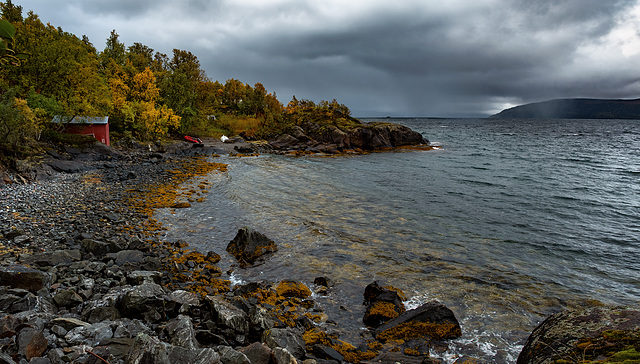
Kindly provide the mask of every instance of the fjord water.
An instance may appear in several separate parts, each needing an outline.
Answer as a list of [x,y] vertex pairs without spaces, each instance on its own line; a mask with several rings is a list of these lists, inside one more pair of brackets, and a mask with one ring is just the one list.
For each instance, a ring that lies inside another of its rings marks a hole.
[[[331,157],[292,157],[267,155],[247,158],[220,157],[216,159],[230,164],[228,173],[207,176],[213,184],[205,201],[187,209],[158,214],[168,229],[167,239],[183,240],[203,251],[214,250],[223,256],[222,268],[233,270],[232,279],[241,281],[298,279],[312,286],[313,278],[324,275],[335,283],[328,296],[315,297],[332,321],[327,328],[342,334],[344,339],[356,338],[362,329],[362,295],[365,286],[375,280],[401,288],[408,296],[410,308],[433,299],[446,303],[461,321],[464,337],[452,343],[448,351],[432,353],[449,361],[463,353],[499,363],[513,363],[530,331],[544,318],[563,309],[601,303],[637,306],[640,294],[640,121],[604,120],[406,119],[390,119],[417,130],[442,149]],[[254,268],[236,268],[224,249],[238,229],[248,224],[276,241],[280,251]]]

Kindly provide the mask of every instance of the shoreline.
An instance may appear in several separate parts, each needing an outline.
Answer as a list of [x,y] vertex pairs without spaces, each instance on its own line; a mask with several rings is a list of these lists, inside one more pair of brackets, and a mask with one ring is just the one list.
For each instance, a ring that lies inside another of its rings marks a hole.
[[[201,158],[220,153],[236,153],[235,144],[206,142],[201,148],[183,142],[150,151],[144,148],[108,155],[98,153],[84,162],[96,169],[67,174],[61,173],[50,180],[24,185],[0,186],[2,222],[0,240],[1,278],[15,265],[32,268],[43,273],[41,288],[0,288],[0,315],[6,327],[0,336],[13,340],[0,340],[0,351],[12,352],[12,358],[35,358],[36,348],[45,347],[41,354],[54,363],[67,361],[92,363],[97,355],[111,363],[132,362],[133,349],[160,350],[168,356],[188,348],[189,352],[184,358],[190,361],[199,355],[228,364],[241,363],[224,356],[249,358],[253,349],[269,353],[268,358],[280,356],[276,364],[312,360],[320,364],[335,362],[410,362],[437,363],[442,362],[429,356],[432,341],[411,347],[399,342],[382,344],[374,337],[365,337],[358,347],[342,341],[323,325],[329,318],[310,296],[309,288],[296,281],[268,282],[252,282],[232,288],[216,265],[220,252],[199,253],[178,242],[161,242],[157,234],[162,228],[153,218],[153,208],[162,207],[180,208],[177,203],[198,203],[194,192],[183,194],[176,190],[180,183],[225,167],[216,163],[204,162]],[[446,347],[446,342],[439,341],[434,345]],[[313,289],[329,289],[313,285]]]
[[[311,298],[309,288],[297,281],[250,283],[232,288],[215,265],[220,258],[216,252],[200,253],[179,242],[161,242],[157,234],[162,228],[153,218],[153,209],[160,207],[181,208],[184,199],[192,199],[176,190],[180,183],[215,170],[224,170],[224,165],[203,161],[203,158],[220,152],[235,153],[235,146],[221,143],[199,147],[178,143],[167,147],[164,152],[140,150],[87,159],[85,151],[74,156],[93,168],[68,174],[62,172],[38,182],[0,186],[2,219],[0,258],[2,262],[0,296],[12,304],[0,304],[4,319],[16,323],[0,334],[18,338],[21,334],[17,322],[27,325],[33,337],[26,343],[0,341],[0,347],[14,358],[46,357],[51,361],[91,362],[92,357],[111,358],[110,364],[131,361],[131,352],[139,345],[150,345],[155,337],[167,340],[159,346],[171,351],[174,345],[165,328],[177,320],[188,321],[194,355],[217,355],[224,364],[223,351],[238,356],[242,349],[257,343],[272,341],[269,355],[284,355],[283,363],[295,362],[295,358],[323,363],[348,361],[357,362],[374,358],[379,352],[369,348],[356,348],[319,328],[328,318]],[[40,285],[29,287],[13,281],[21,268],[39,277]],[[140,317],[144,327],[140,330],[129,329],[133,317]],[[127,355],[117,354],[116,346],[128,346]],[[291,346],[279,336],[296,338]],[[115,337],[118,330],[130,333],[122,337]],[[245,322],[236,328],[238,314]],[[194,329],[207,325],[206,334]],[[429,352],[422,352],[418,357],[427,358]],[[95,350],[81,349],[82,344]],[[170,297],[178,291],[180,297]]]

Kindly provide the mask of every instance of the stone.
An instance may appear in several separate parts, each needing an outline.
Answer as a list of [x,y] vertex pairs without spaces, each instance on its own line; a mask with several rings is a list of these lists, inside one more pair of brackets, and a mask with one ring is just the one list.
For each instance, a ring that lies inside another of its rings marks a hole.
[[275,364],[297,364],[297,360],[296,359],[287,349],[279,347],[273,349],[273,355],[275,362]]
[[154,309],[159,312],[172,311],[175,306],[175,303],[167,300],[165,292],[159,284],[145,282],[143,284],[136,286],[130,291],[126,293],[118,303],[117,307],[122,314],[126,317],[135,317]]
[[191,318],[190,316],[180,315],[178,317],[169,321],[166,326],[166,330],[171,344],[177,346],[189,349],[194,349],[199,347],[198,343],[195,336],[195,332]]
[[75,306],[85,301],[79,294],[72,290],[63,289],[58,291],[55,295],[53,299],[58,307],[62,307]]
[[248,357],[243,353],[239,352],[228,346],[218,346],[217,350],[220,354],[220,359],[223,364],[252,364]]
[[53,160],[46,163],[48,165],[58,172],[71,173],[77,173],[88,170],[89,166],[85,163],[81,162],[62,160]]
[[34,358],[41,357],[44,353],[48,346],[48,342],[44,335],[42,331],[37,331],[32,337],[26,347],[25,352],[25,356],[27,360],[31,360]]
[[252,364],[273,364],[274,360],[271,349],[267,346],[258,342],[256,342],[239,350],[241,353],[245,354]]
[[389,340],[398,341],[405,341],[413,339],[438,340],[453,339],[461,336],[461,328],[459,323],[453,312],[444,305],[436,301],[432,301],[422,305],[415,309],[405,311],[397,317],[381,325],[375,330],[374,335],[377,339],[384,342]]
[[1,352],[0,353],[0,364],[16,364],[16,363],[11,356],[5,353]]
[[[593,341],[605,332],[617,332],[622,337],[634,337],[633,333],[640,329],[640,309],[628,307],[590,307],[588,308],[561,312],[550,316],[534,329],[525,344],[517,360],[517,364],[538,364],[547,363],[557,359],[571,360],[575,355],[575,351],[584,352],[588,351],[575,347],[579,342],[586,339]],[[614,346],[614,339],[606,339],[608,345]],[[595,350],[595,345],[591,345],[590,351]]]
[[298,330],[291,328],[274,328],[264,332],[261,340],[273,350],[277,348],[284,348],[289,353],[295,357],[300,359],[304,358],[305,352],[305,343],[301,334]]
[[0,319],[0,339],[14,336],[16,333],[16,329],[19,323],[19,321],[12,315],[6,315]]
[[222,298],[218,296],[206,296],[205,299],[209,306],[211,311],[215,318],[217,323],[231,329],[237,333],[244,335],[249,332],[249,323],[247,314]]
[[34,294],[44,288],[49,289],[51,282],[51,278],[49,274],[35,269],[13,264],[6,266],[0,266],[0,286],[6,286],[28,290]]
[[330,347],[321,344],[313,345],[312,350],[313,354],[323,359],[333,360],[340,363],[344,361],[344,357],[338,352],[334,349]]
[[116,265],[122,265],[126,263],[139,263],[143,260],[144,256],[144,252],[137,250],[123,250],[116,253],[115,260]]
[[169,295],[169,300],[173,301],[180,305],[199,306],[200,302],[199,296],[195,293],[183,290],[174,290]]
[[85,326],[89,326],[90,325],[86,322],[82,321],[78,319],[72,318],[59,317],[54,319],[50,322],[50,326],[56,325],[60,326],[63,328],[68,331],[73,329],[77,327]]
[[127,283],[134,285],[139,285],[145,282],[160,284],[161,283],[162,275],[160,272],[154,271],[145,271],[135,270],[137,271],[130,272],[127,276]]
[[105,255],[116,251],[111,244],[104,242],[91,239],[83,239],[81,242],[82,248],[88,252],[92,253],[96,256],[100,257]]
[[95,323],[103,321],[114,321],[120,319],[121,315],[119,311],[115,307],[105,306],[100,307],[96,307],[91,309],[85,313],[86,321],[90,323]]
[[94,324],[83,326],[79,326],[69,331],[65,336],[65,340],[72,346],[86,344],[90,346],[95,346],[105,339],[109,339],[113,337],[113,332],[110,322],[100,322]]
[[282,280],[276,288],[277,295],[282,296],[287,298],[296,297],[302,299],[307,298],[311,296],[311,292],[309,288],[301,282],[289,280]]
[[370,327],[377,327],[386,322],[397,317],[405,311],[405,307],[399,294],[396,290],[383,287],[379,285],[377,281],[374,281],[365,288],[364,297],[364,302],[366,307],[364,316],[363,317],[363,323]]
[[130,350],[125,359],[125,363],[143,363],[166,364],[170,364],[168,348],[169,344],[161,342],[158,338],[143,333],[137,336]]
[[263,234],[254,230],[249,227],[242,227],[237,233],[233,240],[227,246],[226,250],[238,260],[241,265],[251,265],[259,258],[266,254],[276,252],[277,248],[275,242],[268,238]]

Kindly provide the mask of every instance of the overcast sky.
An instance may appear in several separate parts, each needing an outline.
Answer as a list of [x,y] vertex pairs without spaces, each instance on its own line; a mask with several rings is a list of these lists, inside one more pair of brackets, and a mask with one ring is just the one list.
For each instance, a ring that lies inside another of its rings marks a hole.
[[42,20],[80,37],[86,34],[98,50],[103,50],[110,33],[114,28],[126,46],[139,42],[168,55],[176,48],[194,52],[210,79],[224,82],[232,77],[251,85],[260,82],[285,104],[294,96],[315,101],[336,99],[350,108],[355,116],[485,116],[518,104],[563,97],[640,98],[640,0],[281,0],[14,0],[24,11],[33,10]]

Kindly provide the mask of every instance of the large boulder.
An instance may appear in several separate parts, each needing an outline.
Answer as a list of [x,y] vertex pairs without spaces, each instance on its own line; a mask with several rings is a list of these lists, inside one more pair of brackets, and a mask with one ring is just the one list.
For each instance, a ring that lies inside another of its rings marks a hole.
[[545,364],[558,360],[565,360],[565,362],[572,362],[577,358],[595,360],[605,360],[632,351],[638,356],[636,348],[640,347],[640,309],[624,307],[592,307],[584,309],[568,311],[555,314],[549,317],[533,330],[522,350],[517,360],[517,364]]
[[18,265],[10,265],[6,266],[0,266],[0,286],[8,286],[14,288],[24,289],[34,293],[44,288],[49,288],[51,283],[51,276],[47,273],[34,269]]
[[365,288],[364,297],[364,303],[366,307],[363,319],[364,324],[371,327],[377,327],[383,323],[395,318],[405,311],[405,307],[400,296],[399,290],[380,286],[376,280]]
[[249,227],[242,227],[237,233],[233,240],[227,246],[226,251],[233,255],[238,260],[241,265],[251,265],[259,258],[266,254],[276,252],[277,250],[277,246],[274,241],[268,238],[263,234],[254,230]]
[[431,301],[415,309],[405,311],[397,317],[383,324],[376,329],[374,333],[376,338],[381,341],[402,342],[414,339],[418,339],[427,341],[436,340],[454,339],[461,336],[461,328],[459,323],[453,312],[444,305],[436,301]]

